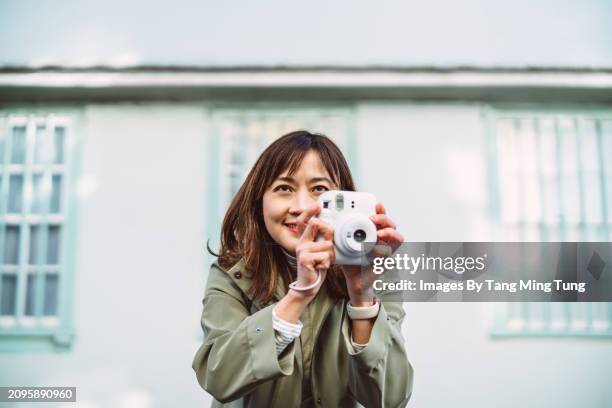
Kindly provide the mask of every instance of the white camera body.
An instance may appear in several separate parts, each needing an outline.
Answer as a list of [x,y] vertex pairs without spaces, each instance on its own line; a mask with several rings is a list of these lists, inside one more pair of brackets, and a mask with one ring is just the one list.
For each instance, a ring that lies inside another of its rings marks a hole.
[[[377,231],[376,226],[369,217],[376,214],[377,199],[373,194],[361,192],[332,190],[321,194],[318,198],[321,210],[318,218],[334,227],[334,240],[336,259],[336,264],[343,265],[368,265],[367,259],[361,256],[365,254],[362,244],[366,242],[375,243],[377,239]],[[324,240],[320,236],[318,240]]]

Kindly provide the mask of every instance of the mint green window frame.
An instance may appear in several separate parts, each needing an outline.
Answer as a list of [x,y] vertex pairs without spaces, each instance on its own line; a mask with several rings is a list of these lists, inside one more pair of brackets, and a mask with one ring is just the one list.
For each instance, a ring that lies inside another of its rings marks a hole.
[[[609,241],[612,235],[612,108],[594,109],[575,108],[543,109],[539,107],[503,107],[486,108],[483,113],[486,130],[488,173],[488,186],[491,217],[501,229],[495,240],[544,241]],[[612,337],[612,303],[509,303],[497,308],[492,335],[499,337]],[[515,194],[505,194],[502,180],[504,147],[509,143],[501,141],[503,130],[512,138],[516,148],[514,153],[518,158],[520,179],[514,187]],[[536,194],[540,209],[535,214],[525,215],[530,192]],[[552,203],[551,196],[556,199],[557,220],[548,211],[547,204]],[[507,200],[515,195],[520,203],[513,205],[515,211],[507,211]],[[527,138],[535,149],[524,149]],[[569,185],[574,184],[576,194],[567,191]],[[587,195],[594,196],[593,202],[587,202]],[[545,147],[552,144],[553,148],[547,151]],[[574,200],[573,207],[566,204]],[[529,178],[530,169],[535,169]],[[513,238],[508,239],[508,231]],[[574,151],[567,146],[575,147]]]
[[[239,104],[217,105],[209,109],[210,136],[208,146],[209,177],[207,190],[208,220],[205,242],[209,242],[211,248],[216,251],[218,247],[222,220],[228,205],[236,189],[242,182],[257,156],[274,140],[289,131],[302,129],[325,134],[336,141],[347,159],[355,180],[358,180],[357,147],[355,125],[355,110],[353,105],[307,104],[294,103],[276,104],[261,103],[263,104]],[[257,138],[256,147],[248,143],[243,143],[240,150],[233,152],[248,156],[234,178],[232,185],[228,188],[227,166],[223,162],[228,155],[227,149],[228,127],[232,128],[238,140],[251,137]],[[209,256],[207,260],[211,262],[216,258]]]
[[[0,139],[2,144],[0,194],[0,265],[2,277],[13,274],[16,278],[13,312],[0,315],[0,351],[18,352],[39,351],[65,351],[71,348],[75,335],[73,316],[77,205],[75,183],[78,175],[82,127],[80,110],[67,108],[60,109],[16,108],[0,111]],[[17,248],[18,262],[12,266],[5,263],[6,230],[8,225],[19,225],[19,242]],[[11,213],[8,203],[16,196],[11,193],[10,174],[18,174],[22,181],[21,208],[18,214]],[[20,164],[12,163],[17,128],[26,129],[23,147],[24,162]],[[4,304],[2,296],[9,293],[1,287],[4,279],[0,279],[0,304]],[[53,228],[60,233],[51,241],[49,233]],[[5,299],[4,305],[12,303]],[[51,242],[60,247],[51,247]],[[32,234],[37,227],[38,234]]]

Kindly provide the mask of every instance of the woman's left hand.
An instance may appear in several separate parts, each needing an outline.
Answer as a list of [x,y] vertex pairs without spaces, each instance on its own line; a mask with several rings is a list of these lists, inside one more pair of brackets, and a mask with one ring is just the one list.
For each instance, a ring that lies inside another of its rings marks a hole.
[[[375,275],[371,272],[370,277],[361,275],[362,267],[358,265],[346,265],[342,267],[346,279],[350,302],[354,306],[367,306],[372,305],[374,298],[374,292],[372,286]],[[377,230],[377,244],[383,244],[386,249],[390,247],[393,252],[403,243],[404,237],[397,231],[395,222],[388,216],[382,203],[377,203],[376,208],[376,214],[370,217],[376,226]]]

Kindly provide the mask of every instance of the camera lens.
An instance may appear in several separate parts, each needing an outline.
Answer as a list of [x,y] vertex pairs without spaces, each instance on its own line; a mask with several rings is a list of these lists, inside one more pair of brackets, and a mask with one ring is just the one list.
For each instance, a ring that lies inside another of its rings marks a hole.
[[353,235],[355,240],[355,241],[360,242],[364,241],[366,238],[366,233],[364,230],[360,229],[356,230]]

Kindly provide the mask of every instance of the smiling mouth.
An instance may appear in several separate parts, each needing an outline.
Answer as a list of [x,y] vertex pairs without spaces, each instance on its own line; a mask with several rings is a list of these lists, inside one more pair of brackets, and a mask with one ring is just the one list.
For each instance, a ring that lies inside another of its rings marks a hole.
[[289,230],[289,231],[295,234],[298,234],[298,231],[297,224],[293,223],[288,223],[284,224]]

